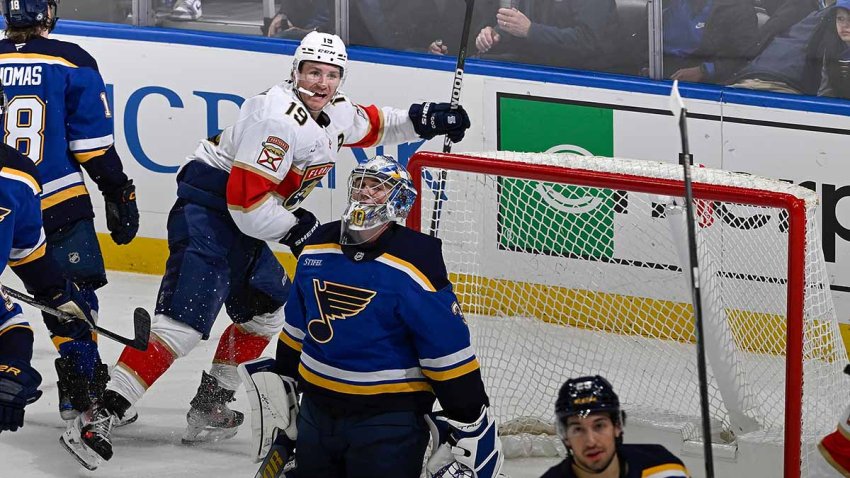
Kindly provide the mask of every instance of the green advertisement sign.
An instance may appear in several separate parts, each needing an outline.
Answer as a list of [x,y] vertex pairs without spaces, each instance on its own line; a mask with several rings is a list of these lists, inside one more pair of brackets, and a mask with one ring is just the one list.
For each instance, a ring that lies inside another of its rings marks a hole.
[[[614,251],[614,211],[617,195],[615,191],[545,182],[507,178],[499,178],[499,194],[498,241],[501,248],[512,250],[541,252],[555,255],[596,259],[612,258]],[[566,153],[585,155],[613,156],[613,110],[550,99],[526,96],[499,94],[498,99],[498,147],[504,151]]]

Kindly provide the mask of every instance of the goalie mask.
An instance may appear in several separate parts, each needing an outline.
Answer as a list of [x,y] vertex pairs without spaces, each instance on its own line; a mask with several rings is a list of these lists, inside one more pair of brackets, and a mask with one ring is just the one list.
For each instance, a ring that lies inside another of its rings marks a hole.
[[[584,418],[593,413],[601,412],[609,414],[614,425],[621,428],[625,426],[625,413],[621,411],[619,399],[610,383],[603,377],[597,375],[576,378],[567,380],[560,389],[555,407],[557,433],[562,439],[566,437],[567,419],[572,416],[577,416]],[[618,447],[622,442],[622,432],[617,439]]]
[[349,204],[342,217],[340,244],[345,245],[355,245],[364,243],[378,236],[389,222],[404,221],[411,209],[417,195],[407,169],[390,156],[379,155],[354,168],[349,178],[348,194]]
[[307,34],[296,49],[292,66],[291,78],[297,91],[302,92],[298,84],[301,77],[302,63],[309,61],[333,65],[340,69],[341,78],[335,91],[331,94],[331,98],[338,92],[345,80],[347,67],[347,54],[345,45],[339,36],[332,34],[314,31]]
[[[44,26],[48,31],[52,31],[58,19],[58,10],[59,0],[4,0],[5,12],[5,18],[7,25],[13,28],[24,28],[40,26]],[[52,16],[50,14],[50,9],[54,10]]]

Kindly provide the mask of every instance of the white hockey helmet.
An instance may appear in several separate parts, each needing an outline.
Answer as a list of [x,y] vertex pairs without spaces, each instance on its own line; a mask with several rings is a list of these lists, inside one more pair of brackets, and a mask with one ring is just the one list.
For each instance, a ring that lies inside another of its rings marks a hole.
[[[381,226],[391,222],[404,221],[409,213],[417,196],[417,192],[414,187],[409,172],[390,155],[378,155],[366,162],[355,167],[349,178],[348,195],[349,204],[342,217],[341,232],[341,245],[352,245],[366,242],[383,230]],[[364,200],[363,196],[370,196],[377,193],[382,196],[380,200]]]
[[297,82],[297,76],[302,62],[311,61],[338,66],[341,70],[342,79],[340,85],[344,82],[347,70],[347,54],[345,45],[340,37],[334,34],[313,31],[307,34],[296,49],[292,66],[291,77],[294,82]]

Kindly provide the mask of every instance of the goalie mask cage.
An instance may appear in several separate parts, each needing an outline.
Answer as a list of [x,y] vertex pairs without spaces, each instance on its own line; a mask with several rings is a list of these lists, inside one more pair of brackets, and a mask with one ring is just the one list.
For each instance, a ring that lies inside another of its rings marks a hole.
[[[698,383],[690,284],[682,266],[688,259],[682,166],[658,162],[557,154],[492,152],[455,154],[416,153],[408,166],[420,196],[408,219],[408,227],[440,237],[447,269],[471,330],[487,391],[502,435],[554,433],[554,402],[560,385],[569,377],[598,374],[610,379],[630,420],[679,427],[684,440],[701,441]],[[848,360],[836,320],[815,217],[818,199],[814,192],[789,183],[719,170],[692,168],[692,173],[706,347],[713,442],[730,444],[745,438],[783,448],[785,477],[804,476],[818,439],[833,429],[850,395],[842,368]]]

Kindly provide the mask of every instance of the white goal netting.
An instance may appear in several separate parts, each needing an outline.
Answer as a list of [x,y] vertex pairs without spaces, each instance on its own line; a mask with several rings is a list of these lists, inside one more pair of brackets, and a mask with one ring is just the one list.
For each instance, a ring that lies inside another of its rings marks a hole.
[[[683,268],[688,256],[681,166],[666,163],[569,155],[493,152],[449,155],[418,153],[411,162],[411,172],[421,180],[420,201],[407,223],[426,233],[437,229],[452,282],[469,321],[490,398],[503,435],[553,433],[553,407],[559,386],[569,377],[600,374],[611,380],[630,418],[682,426],[684,439],[701,440],[699,401],[691,290]],[[848,360],[835,317],[816,219],[817,194],[788,183],[724,171],[693,168],[693,177],[713,442],[731,443],[744,434],[785,446],[786,469],[796,461],[804,470],[815,440],[831,430],[849,397],[848,381],[841,371]],[[803,446],[784,436],[788,430]]]

